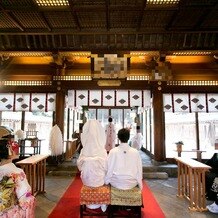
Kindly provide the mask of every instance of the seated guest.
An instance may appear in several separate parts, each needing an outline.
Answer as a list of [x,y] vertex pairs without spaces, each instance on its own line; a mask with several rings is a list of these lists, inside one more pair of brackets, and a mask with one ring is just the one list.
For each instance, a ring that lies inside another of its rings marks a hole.
[[206,173],[206,179],[205,177],[206,181],[205,181],[206,183],[206,190],[207,198],[210,200],[215,200],[216,198],[216,192],[213,191],[212,186],[215,178],[218,177],[218,153],[214,153],[214,154],[211,159],[210,159],[207,161],[206,162],[207,165],[211,166],[211,169],[207,172]]
[[74,133],[72,135],[72,139],[76,139],[76,149],[75,154],[77,151],[79,154],[82,148],[82,145],[80,137],[81,132],[82,132],[82,129],[80,133],[80,131],[78,131],[80,130],[78,130],[74,131]]
[[130,135],[130,133],[128,129],[124,128],[118,131],[118,139],[120,140],[121,144],[118,146],[110,150],[110,152],[108,156],[107,169],[107,173],[105,179],[105,184],[110,184],[114,187],[118,189],[125,190],[131,189],[137,186],[141,189],[142,189],[142,164],[141,157],[138,151],[135,149],[129,146],[127,142],[128,142]]
[[213,204],[207,206],[207,208],[210,212],[218,214],[218,176],[214,181],[213,186],[212,184],[212,189],[215,193],[216,191],[216,198]]
[[[104,129],[101,125],[99,121],[95,120],[89,120],[83,125],[83,130],[81,134],[81,140],[83,148],[81,150],[77,163],[78,168],[81,172],[81,179],[84,185],[91,187],[99,187],[103,185],[104,185],[104,180],[106,172],[106,168],[107,154],[105,147],[106,138]],[[101,207],[103,211],[107,209],[106,208],[105,205],[87,205],[88,208],[92,209],[96,209],[100,207]]]
[[207,206],[207,207],[210,212],[218,214],[218,196],[217,199],[213,204]]

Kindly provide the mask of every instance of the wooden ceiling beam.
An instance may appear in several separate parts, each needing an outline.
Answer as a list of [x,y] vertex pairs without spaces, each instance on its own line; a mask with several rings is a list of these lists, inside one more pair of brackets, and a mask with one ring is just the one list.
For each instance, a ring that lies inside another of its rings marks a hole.
[[110,28],[110,15],[109,2],[108,0],[105,0],[106,10],[106,27],[108,31]]
[[140,30],[142,21],[143,19],[144,12],[146,7],[147,1],[148,0],[144,0],[143,5],[141,9],[141,11],[138,19],[137,30],[138,32]]
[[[82,34],[78,35],[72,34],[59,34],[37,35],[25,35],[25,40],[22,47],[19,42],[21,35],[11,37],[10,35],[0,35],[2,40],[0,41],[1,43],[2,50],[6,51],[13,50],[19,51],[20,49],[23,51],[35,50],[39,49],[44,50],[52,50],[56,49],[63,50],[87,50],[94,49],[103,50],[107,48],[110,49],[124,50],[122,49],[131,50],[156,50],[154,49],[172,50],[218,50],[218,46],[216,42],[216,35],[213,33],[209,34],[195,33],[191,34],[183,33],[179,33],[177,34],[173,33],[164,35],[157,34],[143,34],[139,33],[131,34],[92,34],[87,37]],[[45,38],[45,43],[43,39],[43,38]]]
[[21,25],[16,19],[17,18],[14,18],[12,14],[11,14],[3,8],[2,4],[0,2],[0,11],[7,16],[14,25],[22,31],[24,31],[24,29]]
[[203,22],[204,22],[204,19],[205,21],[207,17],[212,13],[217,10],[218,6],[218,3],[214,3],[214,5],[210,7],[206,7],[206,9],[205,9],[203,14],[200,16],[193,29],[194,30],[198,30]]
[[78,29],[81,30],[81,26],[79,22],[78,15],[77,17],[77,12],[74,7],[73,0],[67,0],[69,1],[69,5],[71,10],[71,12],[73,16],[73,17]]

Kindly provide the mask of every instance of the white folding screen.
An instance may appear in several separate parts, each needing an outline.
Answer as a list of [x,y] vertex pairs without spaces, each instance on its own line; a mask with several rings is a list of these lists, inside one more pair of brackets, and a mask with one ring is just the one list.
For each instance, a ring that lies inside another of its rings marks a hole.
[[55,108],[56,94],[50,93],[0,93],[0,111],[46,111],[44,112],[51,111],[55,111]]
[[78,108],[82,106],[115,106],[132,107],[136,106],[144,108],[150,108],[151,103],[150,92],[149,90],[69,90],[68,93],[68,107],[71,108]]
[[171,93],[173,94],[164,94],[163,97],[163,101],[164,109],[163,107],[164,112],[190,112],[188,113],[195,112],[218,112],[218,94],[204,93],[191,93],[175,94]]

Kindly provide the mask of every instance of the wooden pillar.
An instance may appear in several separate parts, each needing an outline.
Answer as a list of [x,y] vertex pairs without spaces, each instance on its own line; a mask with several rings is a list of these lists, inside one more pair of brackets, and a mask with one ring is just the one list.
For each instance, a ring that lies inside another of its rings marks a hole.
[[21,120],[21,130],[23,130],[24,132],[25,126],[25,111],[22,111]]
[[199,131],[199,125],[198,112],[195,112],[195,116],[196,130],[196,136],[197,150],[200,150],[200,146]]
[[163,100],[161,88],[161,83],[159,82],[156,84],[154,84],[153,93],[153,110],[154,136],[154,160],[158,162],[162,162],[165,161],[166,157],[165,155],[164,130],[165,129],[164,122],[163,104]]
[[64,122],[65,106],[65,92],[62,90],[58,90],[56,94],[56,106],[55,115],[55,119],[54,123],[57,124],[60,129],[63,135],[64,133]]
[[2,111],[0,111],[0,127],[2,124]]
[[70,131],[70,127],[69,129],[70,125],[70,110],[68,107],[67,114],[67,139],[70,139],[69,133]]

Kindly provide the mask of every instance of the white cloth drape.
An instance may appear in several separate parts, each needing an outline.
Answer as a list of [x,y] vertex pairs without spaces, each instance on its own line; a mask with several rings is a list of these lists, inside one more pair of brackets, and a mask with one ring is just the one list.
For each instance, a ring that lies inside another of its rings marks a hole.
[[53,126],[51,131],[50,134],[49,146],[51,151],[51,155],[53,156],[57,156],[62,154],[63,152],[63,138],[60,128],[56,125],[54,126]]
[[105,132],[104,129],[98,120],[89,120],[84,124],[82,133],[81,134],[81,140],[83,147],[80,154],[82,156],[93,157],[97,156],[100,157],[104,157],[105,155],[105,151],[104,147],[106,142]]

